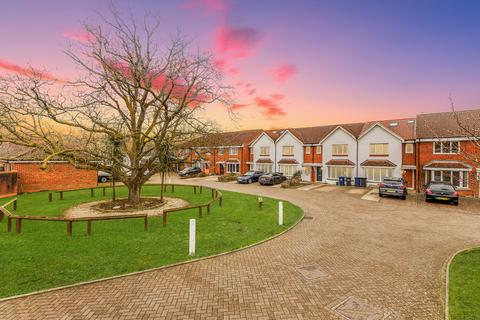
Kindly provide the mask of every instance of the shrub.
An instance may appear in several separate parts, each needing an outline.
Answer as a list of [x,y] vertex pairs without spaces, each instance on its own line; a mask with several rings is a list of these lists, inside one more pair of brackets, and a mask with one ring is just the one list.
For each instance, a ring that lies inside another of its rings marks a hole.
[[218,181],[221,182],[225,182],[236,181],[237,179],[237,175],[232,173],[230,174],[229,174],[221,176],[218,177]]

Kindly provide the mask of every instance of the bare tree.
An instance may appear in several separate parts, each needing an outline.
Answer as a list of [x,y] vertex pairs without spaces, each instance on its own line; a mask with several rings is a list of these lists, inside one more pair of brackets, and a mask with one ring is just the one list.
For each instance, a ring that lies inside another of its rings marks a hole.
[[198,52],[190,53],[188,44],[180,35],[164,46],[155,41],[160,22],[155,19],[153,23],[144,22],[140,27],[132,17],[127,20],[112,9],[112,19],[103,19],[102,25],[85,25],[88,41],[65,52],[81,70],[83,75],[78,79],[67,83],[59,90],[59,85],[39,72],[0,79],[0,142],[8,142],[42,150],[46,154],[43,166],[56,157],[68,160],[76,166],[110,172],[128,188],[130,205],[139,204],[141,186],[156,173],[168,167],[161,163],[174,154],[189,140],[207,133],[214,129],[214,125],[201,117],[201,111],[206,105],[216,102],[227,104],[227,99],[230,88],[222,85],[222,74],[214,67],[211,55]]

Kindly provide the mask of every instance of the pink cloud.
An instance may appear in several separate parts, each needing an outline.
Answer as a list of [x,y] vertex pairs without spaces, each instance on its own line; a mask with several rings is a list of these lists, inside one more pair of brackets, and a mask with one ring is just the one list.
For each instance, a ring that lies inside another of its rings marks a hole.
[[93,40],[93,36],[84,30],[79,30],[81,31],[66,31],[62,33],[62,36],[67,39],[83,43],[87,43],[92,41]]
[[272,76],[275,81],[280,84],[282,84],[289,80],[294,76],[296,75],[297,71],[297,69],[295,65],[289,63],[285,63],[285,64],[280,65],[275,68],[268,70],[268,74]]
[[255,98],[255,102],[258,107],[262,109],[262,113],[269,118],[272,118],[278,116],[284,116],[287,114],[280,106],[279,108],[279,103],[286,97],[282,94],[273,94],[269,96],[271,97],[265,98],[257,97]]
[[184,2],[180,6],[185,9],[200,9],[204,15],[213,15],[217,13],[222,13],[226,11],[229,7],[229,0],[189,0]]
[[53,76],[46,72],[32,68],[28,68],[0,59],[0,69],[17,74],[29,77],[36,78],[41,78],[47,80],[59,81],[62,81],[57,78]]
[[236,111],[247,107],[250,105],[246,104],[234,104],[231,106],[231,110],[234,111]]
[[215,52],[221,56],[229,56],[235,58],[244,58],[253,55],[261,36],[260,32],[256,29],[249,27],[240,27],[236,28],[228,26],[220,26],[217,30],[215,41]]

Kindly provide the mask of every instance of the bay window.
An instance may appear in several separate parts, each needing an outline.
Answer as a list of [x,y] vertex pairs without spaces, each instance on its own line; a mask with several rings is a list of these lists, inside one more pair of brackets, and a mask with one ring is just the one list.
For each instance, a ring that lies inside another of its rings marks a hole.
[[227,173],[239,173],[240,171],[240,164],[238,163],[227,163]]
[[392,170],[391,168],[377,167],[366,167],[365,169],[365,173],[367,180],[367,181],[374,182],[381,182],[386,177],[391,177],[392,175]]
[[269,173],[272,172],[272,165],[270,164],[256,164],[257,171],[261,171],[265,173]]
[[338,166],[329,166],[328,169],[328,173],[329,179],[337,179],[341,176],[350,177],[352,177],[352,167]]
[[427,183],[431,181],[446,182],[450,183],[454,186],[460,188],[468,188],[469,186],[468,182],[469,178],[469,174],[468,171],[448,170],[427,170],[426,175]]
[[280,171],[284,175],[288,177],[292,176],[296,173],[297,169],[297,166],[295,165],[279,165]]

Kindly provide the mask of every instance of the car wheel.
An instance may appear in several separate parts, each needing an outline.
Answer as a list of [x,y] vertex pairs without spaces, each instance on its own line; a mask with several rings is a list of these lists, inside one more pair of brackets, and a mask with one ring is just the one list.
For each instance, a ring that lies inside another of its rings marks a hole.
[[453,201],[452,204],[458,206],[459,202],[457,201]]
[[101,183],[104,183],[108,181],[108,178],[106,177],[101,177],[100,180]]
[[431,200],[430,199],[426,197],[425,200],[425,202],[430,202]]
[[252,179],[249,179],[248,182],[248,184],[251,184],[253,182]]

